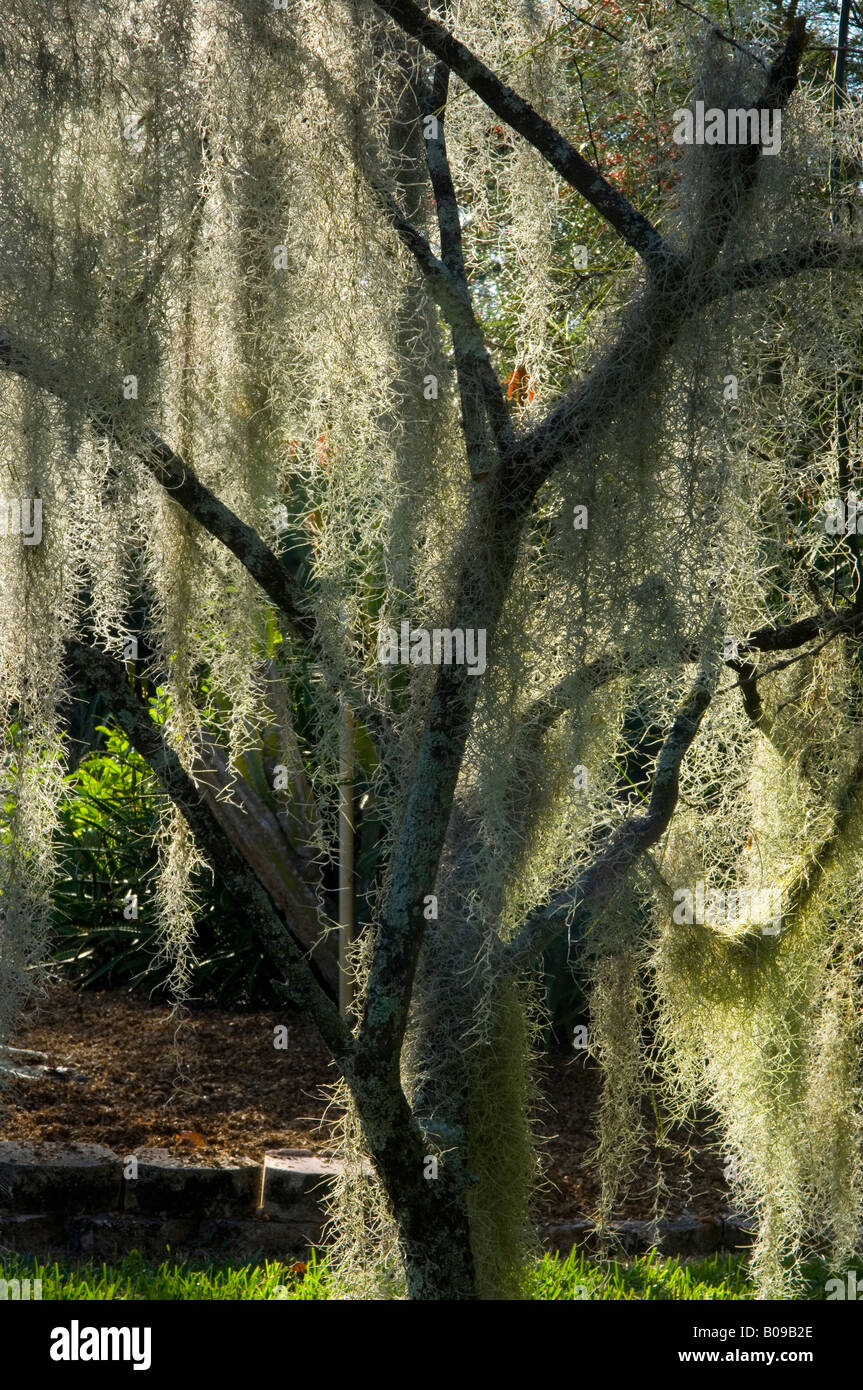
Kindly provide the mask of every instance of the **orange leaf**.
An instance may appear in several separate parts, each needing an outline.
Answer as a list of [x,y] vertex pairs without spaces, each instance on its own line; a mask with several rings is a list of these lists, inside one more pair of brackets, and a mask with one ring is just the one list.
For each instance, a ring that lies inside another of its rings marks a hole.
[[531,379],[528,369],[521,363],[514,370],[507,381],[507,398],[514,400],[519,416],[521,412],[521,406],[525,399],[530,403],[535,399],[535,393],[530,383]]
[[206,1142],[203,1136],[196,1130],[182,1131],[174,1136],[178,1143],[187,1143],[196,1148],[204,1147]]
[[507,399],[514,397],[518,403],[521,400],[527,388],[528,373],[526,368],[522,365],[518,365],[511,374],[507,382]]

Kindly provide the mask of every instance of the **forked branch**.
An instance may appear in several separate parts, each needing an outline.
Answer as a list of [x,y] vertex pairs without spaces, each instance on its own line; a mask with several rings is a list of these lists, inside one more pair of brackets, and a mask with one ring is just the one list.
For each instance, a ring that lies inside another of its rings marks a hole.
[[442,24],[409,0],[377,0],[378,7],[457,75],[502,119],[539,151],[562,178],[580,193],[652,270],[663,271],[675,257],[659,233],[645,216],[636,210],[620,192],[614,189],[556,128],[495,74]]
[[508,974],[517,974],[564,930],[576,908],[586,909],[592,918],[598,914],[635,862],[660,839],[669,825],[678,801],[680,772],[684,756],[694,740],[711,699],[716,673],[705,668],[700,671],[686,700],[675,717],[657,758],[647,810],[644,814],[628,816],[611,836],[602,852],[573,882],[553,896],[549,903],[529,917],[513,940],[504,947],[502,953]]

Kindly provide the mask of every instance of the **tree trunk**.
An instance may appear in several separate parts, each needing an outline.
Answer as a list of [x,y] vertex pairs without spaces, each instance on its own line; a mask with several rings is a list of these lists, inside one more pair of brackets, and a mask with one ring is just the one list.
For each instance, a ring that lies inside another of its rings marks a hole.
[[387,1195],[398,1232],[410,1300],[476,1299],[478,1293],[471,1244],[467,1194],[469,1181],[460,1153],[435,1154],[414,1116],[401,1087],[397,1065],[388,1064],[382,1073],[373,1061],[371,1069],[359,1055],[345,1069],[374,1166]]

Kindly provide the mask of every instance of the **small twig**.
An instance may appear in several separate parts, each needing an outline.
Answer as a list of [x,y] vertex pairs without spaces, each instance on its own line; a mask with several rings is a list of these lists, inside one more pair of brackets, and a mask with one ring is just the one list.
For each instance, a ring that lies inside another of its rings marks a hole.
[[760,66],[763,70],[767,71],[767,63],[761,58],[742,45],[731,36],[714,24],[710,17],[697,10],[685,0],[675,0],[676,4],[685,9],[711,27],[712,32]]
[[581,69],[577,59],[572,58],[578,79],[580,103],[586,120],[589,138],[595,164],[598,170],[602,173],[602,163],[596,145],[589,111],[585,99],[583,79]]
[[767,667],[762,671],[743,677],[738,681],[717,691],[717,697],[744,687],[750,687],[756,682],[771,674],[778,672],[802,660],[817,654],[822,650],[842,632],[843,628],[837,628],[815,647]]
[[625,41],[617,35],[602,26],[584,18],[561,0],[561,7],[572,19],[581,24],[603,34],[618,43],[622,44]]

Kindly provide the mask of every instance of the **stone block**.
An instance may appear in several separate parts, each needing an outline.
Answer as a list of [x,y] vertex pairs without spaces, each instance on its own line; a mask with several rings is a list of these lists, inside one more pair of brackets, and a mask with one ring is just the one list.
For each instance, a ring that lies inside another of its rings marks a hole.
[[0,1211],[31,1213],[61,1212],[71,1214],[118,1209],[120,1205],[121,1160],[111,1151],[99,1145],[80,1143],[67,1146],[47,1143],[30,1146],[2,1140],[0,1144]]
[[58,1257],[58,1252],[65,1252],[65,1234],[66,1219],[61,1212],[42,1214],[14,1214],[0,1215],[0,1266],[4,1250],[48,1262]]
[[261,1165],[253,1163],[238,1165],[202,1166],[187,1164],[163,1151],[146,1149],[136,1152],[137,1176],[123,1177],[123,1211],[132,1214],[205,1217],[240,1217],[253,1214],[259,1205],[262,1173]]
[[[688,1214],[674,1219],[666,1219],[657,1223],[641,1220],[611,1222],[612,1244],[617,1244],[625,1255],[642,1254],[655,1247],[665,1256],[690,1256],[711,1253],[722,1247],[724,1238],[724,1222],[713,1218],[703,1218]],[[594,1224],[583,1217],[570,1220],[544,1224],[540,1232],[543,1248],[566,1256],[574,1247],[595,1248],[597,1241]]]
[[153,1262],[173,1258],[179,1248],[194,1234],[197,1224],[193,1219],[167,1219],[152,1217],[130,1216],[118,1213],[106,1213],[89,1216],[71,1217],[66,1224],[66,1247],[70,1256],[108,1261],[134,1252]]
[[194,1240],[194,1253],[211,1259],[230,1258],[254,1259],[262,1258],[288,1261],[306,1257],[311,1248],[321,1248],[323,1221],[320,1216],[317,1220],[237,1219],[226,1219],[202,1223]]
[[303,1208],[304,1213],[320,1208],[337,1175],[343,1171],[343,1165],[337,1160],[308,1151],[284,1149],[265,1153],[263,1175],[262,1204],[264,1213],[279,1218],[296,1219],[298,1208]]
[[740,1248],[747,1248],[753,1244],[757,1233],[757,1224],[753,1219],[737,1213],[727,1213],[723,1221],[723,1243],[726,1248],[733,1251]]

